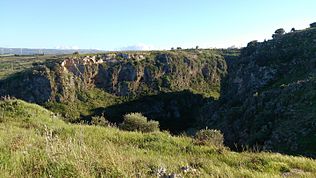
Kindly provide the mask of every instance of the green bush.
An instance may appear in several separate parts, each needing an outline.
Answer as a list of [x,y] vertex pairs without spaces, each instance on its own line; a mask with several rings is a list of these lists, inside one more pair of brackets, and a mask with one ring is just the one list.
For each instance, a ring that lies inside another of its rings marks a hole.
[[150,120],[151,121],[147,121],[147,118],[140,113],[132,113],[124,115],[124,120],[120,127],[123,130],[131,131],[150,132],[159,131],[159,122]]
[[277,38],[285,34],[285,30],[282,28],[278,28],[280,29],[277,29],[273,35],[272,34],[273,39]]
[[91,124],[94,125],[102,126],[106,127],[110,125],[109,121],[103,116],[93,116],[91,119]]
[[310,24],[310,28],[315,28],[316,26],[316,22]]
[[199,131],[198,131],[195,136],[195,143],[199,145],[212,145],[220,147],[224,145],[224,143],[223,145],[224,139],[223,135],[220,130],[207,129],[203,129]]

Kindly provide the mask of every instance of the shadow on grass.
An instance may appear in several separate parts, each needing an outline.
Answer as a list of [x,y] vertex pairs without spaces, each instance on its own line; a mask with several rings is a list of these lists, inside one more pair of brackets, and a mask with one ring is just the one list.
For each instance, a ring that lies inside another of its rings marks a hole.
[[118,104],[103,108],[98,108],[93,110],[94,115],[103,115],[110,121],[116,123],[121,123],[124,114],[135,112],[139,112],[146,116],[148,119],[153,120],[159,121],[161,130],[168,130],[174,133],[180,133],[186,130],[186,129],[194,127],[199,110],[206,102],[214,100],[210,98],[206,98],[199,94],[195,94],[189,91],[185,90],[185,91],[166,93],[161,93],[157,95],[149,96],[145,96],[138,99],[120,104]]

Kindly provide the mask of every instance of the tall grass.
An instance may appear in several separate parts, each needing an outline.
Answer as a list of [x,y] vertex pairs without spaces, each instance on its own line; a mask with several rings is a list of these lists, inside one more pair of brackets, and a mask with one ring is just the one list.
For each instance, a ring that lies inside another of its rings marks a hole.
[[0,124],[0,177],[155,177],[161,175],[177,174],[186,177],[280,177],[284,176],[301,177],[316,177],[316,161],[308,158],[288,156],[270,153],[254,153],[248,152],[238,153],[232,152],[225,148],[219,148],[212,146],[195,145],[193,139],[185,136],[173,136],[165,132],[143,133],[122,131],[114,127],[107,127],[67,124],[52,113],[36,105],[26,103],[19,100],[10,100],[8,101],[0,101],[0,117],[2,117]]

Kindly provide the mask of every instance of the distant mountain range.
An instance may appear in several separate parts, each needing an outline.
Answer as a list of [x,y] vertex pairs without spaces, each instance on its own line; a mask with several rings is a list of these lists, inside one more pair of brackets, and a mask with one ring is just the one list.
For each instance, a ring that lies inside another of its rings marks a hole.
[[93,53],[106,52],[102,50],[90,49],[41,49],[23,48],[1,48],[0,46],[0,55],[8,55],[12,54],[19,55],[26,55],[45,54],[54,54],[52,55],[61,54],[71,54],[75,52],[83,53],[84,54],[89,53]]

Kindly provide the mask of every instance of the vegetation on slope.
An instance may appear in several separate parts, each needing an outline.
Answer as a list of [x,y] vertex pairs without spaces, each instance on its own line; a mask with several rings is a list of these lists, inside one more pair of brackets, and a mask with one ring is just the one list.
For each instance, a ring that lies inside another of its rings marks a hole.
[[[190,49],[190,50],[134,52],[115,52],[103,54],[79,55],[66,56],[46,61],[33,67],[26,71],[12,75],[0,81],[0,96],[8,95],[28,101],[38,103],[55,112],[62,114],[68,121],[77,122],[82,120],[89,121],[93,115],[104,114],[113,122],[120,122],[123,115],[129,112],[141,112],[151,119],[160,120],[162,128],[173,131],[182,132],[195,123],[195,112],[206,102],[206,98],[219,98],[220,78],[226,74],[226,66],[224,57],[229,56],[233,58],[238,54],[239,50],[216,50]],[[104,62],[96,64],[94,60]],[[85,64],[86,60],[90,63]]]
[[195,144],[193,139],[185,136],[179,136],[175,137],[165,132],[144,133],[121,131],[118,128],[67,124],[51,112],[35,104],[30,104],[20,100],[6,100],[0,102],[0,177],[150,177],[161,176],[168,174],[175,174],[179,176],[192,177],[310,177],[316,177],[316,162],[311,159],[300,157],[285,156],[280,154],[243,152],[238,154],[222,147],[206,146]]
[[316,123],[316,89],[316,28],[310,28],[308,29],[279,35],[272,40],[259,43],[255,41],[249,43],[247,47],[242,50],[240,58],[232,63],[228,67],[228,75],[223,79],[221,97],[219,101],[210,105],[206,105],[201,117],[206,122],[200,127],[205,127],[205,123],[211,128],[219,129],[224,133],[226,142],[232,149],[238,145],[241,147],[245,145],[259,147],[260,149],[271,150],[278,152],[316,157]]
[[18,72],[20,72],[26,69],[32,68],[36,63],[40,63],[44,62],[49,59],[54,59],[57,57],[51,56],[21,56],[23,57],[15,56],[6,56],[4,57],[0,56],[0,79],[2,79],[7,77]]
[[0,95],[10,95],[27,101],[39,103],[52,110],[63,115],[68,121],[75,122],[84,121],[89,123],[95,116],[103,116],[111,122],[121,123],[123,115],[133,112],[140,112],[150,119],[159,121],[162,129],[171,131],[172,133],[193,132],[206,127],[221,130],[225,136],[225,144],[234,149],[241,149],[245,146],[254,146],[264,150],[315,157],[316,123],[315,97],[316,77],[316,28],[312,28],[284,33],[283,29],[278,29],[273,36],[273,40],[261,42],[253,41],[241,50],[235,49],[224,50],[198,49],[140,52],[114,52],[103,54],[87,55],[75,55],[49,61],[0,81]]

